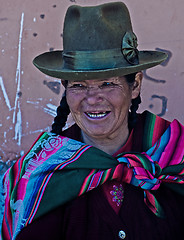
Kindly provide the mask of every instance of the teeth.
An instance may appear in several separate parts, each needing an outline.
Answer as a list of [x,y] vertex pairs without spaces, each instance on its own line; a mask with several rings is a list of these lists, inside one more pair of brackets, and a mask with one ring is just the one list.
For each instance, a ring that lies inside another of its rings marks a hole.
[[87,113],[88,116],[92,118],[100,118],[104,117],[107,113],[105,112],[101,112],[103,113]]

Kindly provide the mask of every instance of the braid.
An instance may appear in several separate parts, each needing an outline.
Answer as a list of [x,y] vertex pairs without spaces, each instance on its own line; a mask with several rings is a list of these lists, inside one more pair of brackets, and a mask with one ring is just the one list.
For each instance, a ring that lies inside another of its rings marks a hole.
[[70,112],[70,110],[66,100],[66,95],[65,93],[67,92],[64,92],[63,96],[60,102],[60,104],[57,109],[57,115],[54,119],[54,123],[52,124],[52,128],[51,132],[54,133],[59,134],[57,135],[62,135],[62,129],[65,125],[67,120],[67,118]]
[[132,99],[132,104],[130,108],[128,123],[129,129],[135,128],[134,127],[137,121],[137,112],[140,102],[141,104],[141,99],[140,94],[136,97],[138,98]]
[[[135,128],[134,127],[137,121],[137,110],[139,106],[140,102],[141,104],[141,99],[140,94],[136,97],[138,98],[132,99],[132,105],[131,105],[129,114],[128,123],[129,129]],[[125,76],[126,80],[130,87],[131,86],[132,86],[135,80],[136,74],[138,73],[131,73],[133,74],[129,74]]]

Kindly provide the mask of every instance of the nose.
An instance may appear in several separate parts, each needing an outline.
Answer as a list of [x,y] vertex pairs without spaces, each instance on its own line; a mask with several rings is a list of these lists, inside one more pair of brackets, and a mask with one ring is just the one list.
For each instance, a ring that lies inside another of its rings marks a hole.
[[86,99],[87,103],[91,105],[95,105],[95,104],[100,102],[104,100],[103,99],[102,95],[101,95],[98,87],[96,88],[92,87],[88,87],[87,91],[86,92]]

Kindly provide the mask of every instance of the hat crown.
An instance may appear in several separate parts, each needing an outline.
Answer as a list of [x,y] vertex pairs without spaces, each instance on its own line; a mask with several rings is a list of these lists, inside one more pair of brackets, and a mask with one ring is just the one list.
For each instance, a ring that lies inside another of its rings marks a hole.
[[112,2],[114,3],[109,3],[91,7],[83,7],[75,5],[68,8],[65,19],[63,34],[63,46],[64,52],[73,51],[92,51],[110,49],[119,48],[120,50],[121,46],[123,37],[127,31],[132,31],[132,27],[128,9],[123,3],[119,2]]
[[167,58],[167,54],[156,51],[139,51],[137,48],[137,37],[133,32],[129,12],[124,3],[120,2],[113,2],[96,6],[86,7],[75,5],[69,7],[65,17],[63,33],[63,51],[54,51],[44,53],[36,57],[33,61],[34,65],[41,71],[50,76],[70,80],[102,79],[117,76],[122,76],[156,66]]

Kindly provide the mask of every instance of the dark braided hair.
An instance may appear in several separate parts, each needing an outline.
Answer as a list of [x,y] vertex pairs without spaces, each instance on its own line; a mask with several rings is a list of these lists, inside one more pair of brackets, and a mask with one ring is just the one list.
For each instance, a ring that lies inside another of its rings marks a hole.
[[[139,107],[140,102],[141,104],[141,99],[140,94],[134,99],[132,99],[129,115],[128,122],[128,126],[130,130],[135,127],[135,125],[137,121],[137,111]],[[137,73],[133,73],[131,74],[123,76],[126,78],[127,82],[129,85],[131,87],[135,81],[135,78]]]
[[51,132],[54,133],[59,134],[57,135],[62,135],[62,129],[65,125],[67,120],[67,118],[70,112],[70,110],[66,100],[66,89],[65,91],[60,102],[60,104],[57,109],[57,115],[54,119],[54,123],[52,124],[52,128]]
[[130,130],[135,127],[135,125],[137,121],[137,112],[140,102],[141,104],[141,99],[140,94],[134,99],[132,99],[132,104],[130,108],[129,116],[128,121],[128,126]]
[[[65,91],[59,105],[57,109],[57,115],[54,119],[54,123],[52,124],[52,128],[51,132],[60,135],[62,135],[62,129],[65,125],[67,120],[67,118],[70,112],[70,110],[66,100],[66,89]],[[137,119],[137,114],[136,112],[138,108],[140,103],[141,103],[141,100],[140,93],[137,98],[133,99],[132,100],[132,104],[130,108],[128,123],[129,129],[131,129],[135,126]],[[135,77],[136,73],[131,74],[125,76],[125,77],[129,86],[132,86],[135,80]],[[67,81],[65,81],[65,89],[67,86]]]

